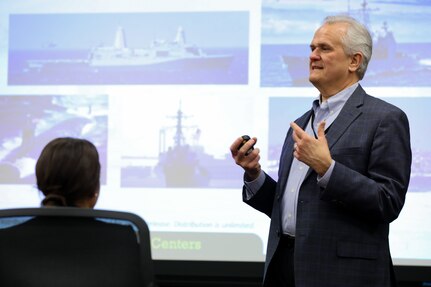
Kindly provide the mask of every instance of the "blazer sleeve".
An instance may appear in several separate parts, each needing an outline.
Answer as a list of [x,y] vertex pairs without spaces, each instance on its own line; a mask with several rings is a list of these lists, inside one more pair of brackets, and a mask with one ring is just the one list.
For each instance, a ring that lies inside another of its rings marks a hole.
[[277,185],[276,181],[272,179],[269,175],[265,173],[265,180],[263,186],[257,191],[255,195],[248,199],[246,195],[246,188],[247,187],[243,186],[243,201],[247,204],[259,211],[264,213],[268,216],[271,217],[273,206],[274,199],[276,192],[276,185]]

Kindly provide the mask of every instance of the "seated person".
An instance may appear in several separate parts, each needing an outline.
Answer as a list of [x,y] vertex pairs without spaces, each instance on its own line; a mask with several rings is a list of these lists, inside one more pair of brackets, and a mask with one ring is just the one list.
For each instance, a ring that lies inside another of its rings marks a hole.
[[[0,286],[64,286],[140,286],[139,244],[134,230],[130,225],[108,223],[94,218],[38,216],[9,228],[0,229]],[[64,207],[93,208],[97,201],[100,189],[100,166],[97,148],[88,140],[73,138],[57,138],[48,143],[42,151],[36,165],[37,187],[45,196],[41,204],[43,208]]]
[[100,167],[98,151],[92,143],[84,139],[70,138],[57,138],[48,143],[42,151],[36,165],[36,177],[38,189],[42,192],[45,197],[42,201],[42,206],[68,206],[88,208],[93,208],[97,201],[100,189]]

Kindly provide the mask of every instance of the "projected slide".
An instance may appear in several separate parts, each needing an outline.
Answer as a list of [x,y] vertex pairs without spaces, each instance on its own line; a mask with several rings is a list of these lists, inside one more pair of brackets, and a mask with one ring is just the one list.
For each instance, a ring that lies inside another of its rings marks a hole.
[[85,138],[95,143],[101,156],[102,186],[96,208],[135,212],[146,220],[151,230],[153,258],[157,260],[264,261],[270,219],[242,202],[243,171],[231,158],[229,147],[236,138],[245,134],[256,137],[263,169],[277,180],[280,152],[290,123],[310,109],[319,92],[308,82],[308,59],[312,37],[323,18],[329,14],[348,13],[369,26],[374,38],[374,52],[369,68],[361,84],[370,95],[389,101],[405,111],[410,121],[413,160],[411,182],[404,207],[399,218],[391,225],[390,242],[395,264],[431,266],[431,157],[429,114],[431,102],[431,3],[422,0],[402,1],[378,0],[174,0],[61,0],[0,0],[0,199],[0,208],[39,206],[42,198],[35,186],[34,167],[43,146],[56,137],[69,136]]
[[[208,12],[182,13],[171,13],[57,14],[9,15],[9,59],[8,84],[13,85],[128,84],[248,84],[248,14],[244,12]],[[233,25],[238,29],[228,29]]]
[[315,30],[321,20],[325,15],[340,14],[347,14],[356,18],[366,25],[372,34],[374,44],[372,60],[369,65],[363,84],[369,86],[430,86],[431,66],[431,48],[427,29],[418,29],[418,27],[430,27],[430,10],[419,1],[402,2],[384,1],[378,4],[373,1],[298,1],[294,4],[290,1],[278,1],[264,0],[262,6],[262,21],[261,86],[266,87],[310,86],[308,81],[309,45]]
[[85,95],[74,95],[70,96],[58,95],[28,95],[24,96],[18,95],[0,95],[1,120],[4,126],[0,131],[0,184],[35,184],[34,171],[36,161],[47,142],[56,137],[83,137],[93,142],[99,151],[101,166],[101,184],[106,183],[106,153],[108,132],[107,128],[108,114],[108,97],[104,95],[97,96]]
[[[123,125],[121,129],[123,139],[135,144],[124,146],[122,153],[121,187],[134,187],[207,188],[237,188],[242,185],[242,171],[232,161],[227,141],[225,146],[219,145],[219,139],[230,133],[234,139],[237,127],[230,123],[235,122],[239,125],[247,124],[246,118],[248,109],[252,109],[252,105],[244,103],[244,98],[238,100],[232,95],[208,95],[199,93],[195,95],[170,96],[168,102],[165,95],[151,95],[155,98],[144,105],[137,105],[138,100],[123,101],[122,110]],[[242,109],[230,109],[228,105],[238,106],[243,105]]]

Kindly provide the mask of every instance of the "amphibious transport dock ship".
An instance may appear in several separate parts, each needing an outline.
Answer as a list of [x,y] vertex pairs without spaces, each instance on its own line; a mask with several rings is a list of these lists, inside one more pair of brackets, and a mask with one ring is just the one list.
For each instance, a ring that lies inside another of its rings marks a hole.
[[204,70],[219,69],[228,69],[234,57],[228,54],[208,54],[196,45],[187,43],[183,27],[178,27],[176,35],[173,41],[161,40],[153,40],[151,44],[147,47],[141,48],[132,48],[127,45],[124,28],[120,26],[116,30],[114,42],[113,46],[100,46],[92,48],[85,59],[46,59],[28,60],[26,69],[29,72],[33,71],[42,72],[64,70],[81,70],[90,69],[94,72],[98,72],[102,69],[106,68],[113,69],[132,69],[134,68],[154,70],[179,70],[200,69]]

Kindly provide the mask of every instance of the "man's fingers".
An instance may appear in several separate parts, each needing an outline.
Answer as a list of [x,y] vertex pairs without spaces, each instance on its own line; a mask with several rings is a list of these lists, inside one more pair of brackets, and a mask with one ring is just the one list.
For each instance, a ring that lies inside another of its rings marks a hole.
[[242,137],[239,137],[231,144],[230,149],[232,156],[236,156],[238,153],[238,148],[242,142]]
[[321,137],[322,139],[325,138],[325,127],[326,123],[327,122],[323,121],[319,123],[318,128],[318,136],[319,140]]
[[303,138],[306,133],[305,131],[294,122],[293,121],[290,125],[293,130],[293,137],[295,141],[297,141]]
[[246,142],[244,144],[244,140],[242,137],[238,137],[232,144],[230,147],[230,150],[233,157],[235,157],[240,154],[242,153],[245,155],[246,155],[250,154],[253,150],[253,148],[257,141],[257,139],[258,138],[254,137],[250,139]]
[[299,137],[303,131],[304,132],[301,127],[298,126],[295,122],[291,122],[291,124],[290,125],[294,132],[298,134]]

